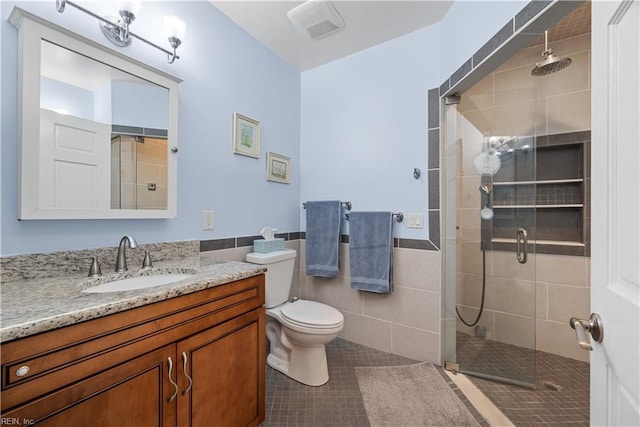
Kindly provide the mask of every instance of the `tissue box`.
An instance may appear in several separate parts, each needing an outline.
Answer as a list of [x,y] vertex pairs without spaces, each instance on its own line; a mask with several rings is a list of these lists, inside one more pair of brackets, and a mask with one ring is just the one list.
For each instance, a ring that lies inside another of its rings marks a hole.
[[261,239],[253,241],[254,247],[254,252],[261,253],[268,253],[285,249],[284,238],[276,238],[272,240],[267,240]]

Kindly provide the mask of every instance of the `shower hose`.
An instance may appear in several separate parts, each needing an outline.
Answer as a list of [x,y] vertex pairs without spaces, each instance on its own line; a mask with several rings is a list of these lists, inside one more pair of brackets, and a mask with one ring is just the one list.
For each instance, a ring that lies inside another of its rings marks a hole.
[[479,321],[483,313],[485,299],[486,277],[486,261],[485,250],[483,247],[482,252],[482,287],[481,302],[478,314],[474,321],[470,323],[465,320],[460,313],[456,303],[456,312],[458,317],[462,323],[469,327],[475,326]]

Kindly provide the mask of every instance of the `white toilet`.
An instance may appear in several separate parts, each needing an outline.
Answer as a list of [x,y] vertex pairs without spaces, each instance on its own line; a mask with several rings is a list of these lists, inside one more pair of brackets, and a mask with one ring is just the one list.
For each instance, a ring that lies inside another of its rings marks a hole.
[[270,345],[270,352],[267,358],[268,365],[293,379],[310,386],[320,386],[329,380],[326,356],[325,345],[333,340],[343,328],[345,318],[338,310],[325,304],[305,300],[287,301],[293,277],[296,251],[288,249],[269,253],[249,253],[246,257],[247,262],[267,266],[265,295],[267,320],[266,332]]

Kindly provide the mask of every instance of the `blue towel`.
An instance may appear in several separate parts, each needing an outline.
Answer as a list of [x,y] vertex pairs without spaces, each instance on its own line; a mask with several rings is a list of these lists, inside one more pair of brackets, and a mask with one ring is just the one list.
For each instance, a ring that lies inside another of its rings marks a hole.
[[308,276],[327,277],[334,277],[338,275],[339,265],[340,228],[341,220],[341,201],[308,201],[306,204],[306,273]]
[[392,212],[351,212],[349,216],[349,245],[351,280],[351,288],[358,290],[379,293],[389,293],[393,292],[392,273],[392,250],[393,246],[392,229]]

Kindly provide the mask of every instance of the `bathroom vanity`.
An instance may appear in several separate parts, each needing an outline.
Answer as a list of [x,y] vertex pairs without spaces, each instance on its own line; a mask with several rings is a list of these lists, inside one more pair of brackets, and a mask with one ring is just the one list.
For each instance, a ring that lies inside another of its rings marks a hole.
[[[175,285],[107,294],[82,294],[75,283],[59,287],[60,294],[50,304],[70,307],[48,318],[41,315],[6,327],[3,319],[1,356],[2,372],[2,418],[19,420],[22,425],[38,423],[49,426],[103,425],[167,426],[258,425],[265,419],[265,354],[264,269],[242,263],[222,263],[200,271],[191,278]],[[21,292],[35,292],[26,282]],[[3,309],[8,304],[3,291]],[[73,317],[88,319],[73,323]],[[47,286],[39,286],[46,295]],[[74,305],[86,308],[74,311]],[[16,296],[14,302],[18,303],[21,296]]]

